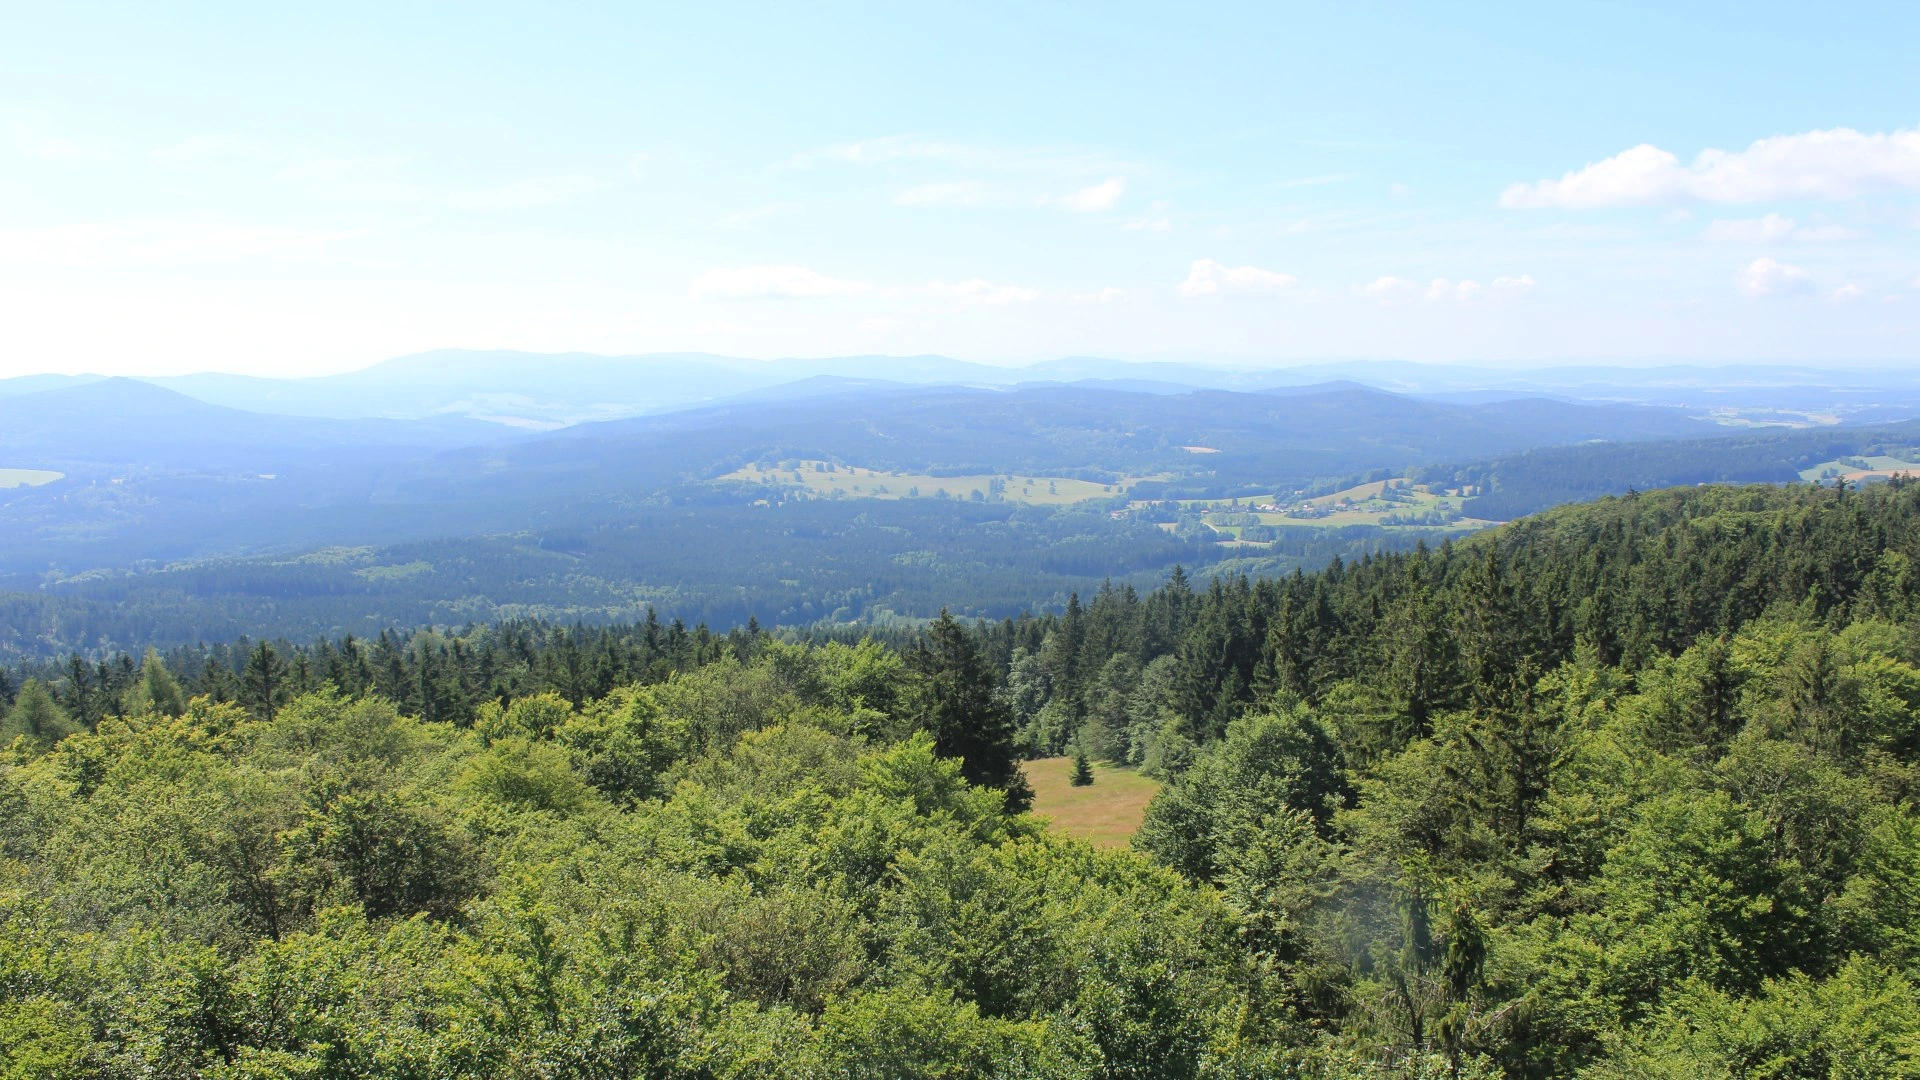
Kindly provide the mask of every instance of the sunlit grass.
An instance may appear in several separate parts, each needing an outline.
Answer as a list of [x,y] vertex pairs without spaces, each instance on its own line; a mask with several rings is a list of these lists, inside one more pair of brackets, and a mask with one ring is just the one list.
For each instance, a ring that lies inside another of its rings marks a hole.
[[1023,766],[1034,794],[1033,814],[1049,819],[1049,828],[1058,833],[1088,840],[1098,847],[1125,847],[1142,822],[1148,804],[1161,787],[1160,783],[1137,772],[1099,763],[1094,764],[1095,783],[1085,787],[1073,787],[1070,782],[1073,762],[1069,756],[1028,761]]

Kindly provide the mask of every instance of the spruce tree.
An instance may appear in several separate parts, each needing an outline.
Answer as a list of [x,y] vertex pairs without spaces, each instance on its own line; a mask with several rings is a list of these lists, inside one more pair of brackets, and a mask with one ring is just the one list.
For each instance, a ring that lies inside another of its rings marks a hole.
[[1070,784],[1075,787],[1091,786],[1094,782],[1094,776],[1090,762],[1084,748],[1076,747],[1073,768],[1070,778]]
[[271,719],[275,711],[288,698],[290,677],[287,663],[263,640],[255,648],[249,656],[242,677],[242,692],[243,704],[260,719]]
[[1024,811],[1033,797],[1015,755],[1015,727],[1009,711],[995,693],[993,676],[980,651],[965,628],[944,609],[939,619],[931,626],[912,656],[912,668],[919,677],[918,709],[921,726],[932,734],[938,754],[961,759],[962,771],[969,783],[998,788],[1006,792],[1008,812]]

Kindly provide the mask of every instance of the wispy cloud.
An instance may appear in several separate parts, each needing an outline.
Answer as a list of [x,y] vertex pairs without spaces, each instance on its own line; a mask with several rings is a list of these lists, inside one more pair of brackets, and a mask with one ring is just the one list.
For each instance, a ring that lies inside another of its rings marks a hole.
[[1295,276],[1268,270],[1253,266],[1228,267],[1214,260],[1202,259],[1192,263],[1188,277],[1176,289],[1181,296],[1194,297],[1227,293],[1282,293],[1292,288],[1299,282]]
[[1720,242],[1759,244],[1788,241],[1814,242],[1853,239],[1859,235],[1856,231],[1841,226],[1827,225],[1801,226],[1793,219],[1772,212],[1762,217],[1750,219],[1715,220],[1701,233],[1706,240]]
[[1039,291],[1031,288],[993,283],[982,279],[972,279],[952,284],[933,282],[920,288],[930,295],[953,297],[960,300],[994,305],[1030,303],[1040,297]]
[[695,299],[740,300],[777,298],[808,299],[858,295],[897,299],[919,297],[937,297],[970,304],[1004,305],[1028,303],[1040,298],[1040,290],[976,278],[953,282],[936,281],[898,285],[887,285],[830,276],[804,266],[750,266],[710,270],[693,281],[688,294]]
[[1646,143],[1553,179],[1510,185],[1500,198],[1503,206],[1581,209],[1687,203],[1746,203],[1788,199],[1846,199],[1877,192],[1920,189],[1920,128],[1866,134],[1847,127],[1760,139],[1743,151],[1703,150],[1690,165],[1683,165],[1675,154]]
[[1089,304],[1110,304],[1120,299],[1125,295],[1122,289],[1115,287],[1107,287],[1094,291],[1074,294],[1073,299],[1076,303]]
[[1801,267],[1780,262],[1768,257],[1760,257],[1741,269],[1736,276],[1736,283],[1741,291],[1754,296],[1800,293],[1810,291],[1813,287],[1811,276]]
[[273,255],[312,251],[338,241],[365,235],[364,230],[315,230],[215,221],[140,219],[68,225],[0,232],[0,263],[48,267],[174,267],[246,260]]
[[323,156],[304,159],[281,170],[277,175],[281,180],[298,186],[317,201],[354,204],[420,203],[429,199],[429,190],[406,175],[407,159],[396,155],[373,156]]
[[1061,198],[1060,203],[1068,210],[1085,213],[1110,211],[1115,208],[1126,190],[1126,180],[1121,177],[1111,177],[1100,183],[1083,188]]
[[982,206],[992,201],[990,194],[982,184],[970,181],[922,184],[899,192],[893,200],[896,205],[915,207],[944,206],[973,207]]
[[457,193],[447,198],[447,205],[457,209],[496,210],[523,209],[555,205],[604,188],[604,182],[594,177],[581,175],[560,175],[529,178],[490,188]]
[[1280,182],[1277,186],[1282,189],[1290,189],[1325,185],[1343,182],[1353,179],[1353,174],[1339,173],[1295,178]]
[[982,153],[977,149],[920,135],[905,134],[866,139],[807,150],[788,158],[782,165],[791,168],[804,168],[823,163],[839,163],[857,165],[872,165],[907,159],[947,159],[978,158]]
[[1434,278],[1425,283],[1388,275],[1359,288],[1363,295],[1383,301],[1423,300],[1429,302],[1455,301],[1466,302],[1485,300],[1498,302],[1515,299],[1532,291],[1538,282],[1531,275],[1499,276],[1485,284],[1473,279]]
[[734,230],[746,230],[755,223],[778,212],[780,208],[776,205],[765,205],[732,212],[721,217],[719,223],[721,227]]
[[1131,166],[1097,150],[1066,146],[1014,146],[943,139],[921,134],[902,134],[859,140],[806,150],[791,156],[778,164],[780,169],[802,169],[832,165],[872,167],[920,162],[932,162],[997,174],[1076,179],[1125,174]]
[[247,160],[270,160],[282,155],[274,147],[246,137],[220,134],[208,134],[191,137],[159,148],[152,152],[153,159],[161,164],[174,167],[186,167],[226,161]]
[[57,131],[54,122],[40,111],[21,107],[0,108],[0,131],[4,136],[5,144],[17,154],[45,161],[70,161],[103,159],[111,155],[113,147],[106,140]]
[[863,283],[824,275],[810,268],[798,266],[750,266],[710,270],[694,280],[688,292],[693,299],[814,298],[842,295],[867,291],[871,288]]

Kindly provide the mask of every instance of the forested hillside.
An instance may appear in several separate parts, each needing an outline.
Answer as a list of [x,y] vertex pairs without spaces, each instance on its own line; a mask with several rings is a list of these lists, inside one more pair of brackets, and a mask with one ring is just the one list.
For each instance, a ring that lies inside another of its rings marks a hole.
[[1774,429],[1711,439],[1540,447],[1464,465],[1423,467],[1412,472],[1423,481],[1470,485],[1484,493],[1466,504],[1467,513],[1495,520],[1511,520],[1552,506],[1626,492],[1699,483],[1791,483],[1809,466],[1836,458],[1897,452],[1912,456],[1920,438],[1920,423],[1909,422],[1849,428]]
[[[21,1076],[1603,1077],[1920,1075],[1920,666],[1920,485],[1715,487],[1644,493],[1556,510],[1461,542],[1272,579],[1105,588],[1052,614],[844,641],[646,621],[602,628],[523,622],[445,632],[227,646],[11,669],[0,793],[0,1064]],[[1130,852],[1096,852],[1029,817],[1017,762],[1075,748],[1167,780]]]

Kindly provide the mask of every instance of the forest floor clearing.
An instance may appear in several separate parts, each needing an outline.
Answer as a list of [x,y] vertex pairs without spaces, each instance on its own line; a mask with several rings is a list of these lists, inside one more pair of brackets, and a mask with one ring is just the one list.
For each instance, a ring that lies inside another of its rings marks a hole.
[[1089,841],[1099,848],[1125,847],[1142,822],[1148,804],[1161,787],[1160,783],[1135,771],[1102,763],[1093,764],[1094,783],[1085,787],[1073,787],[1070,782],[1073,762],[1069,756],[1027,761],[1022,764],[1035,795],[1032,810],[1035,815],[1050,819],[1050,828],[1055,832]]

